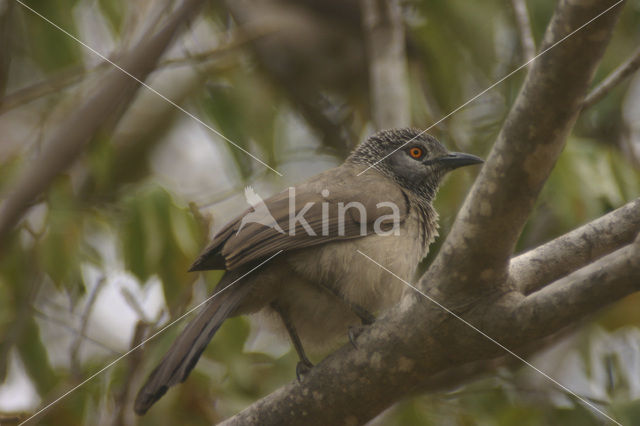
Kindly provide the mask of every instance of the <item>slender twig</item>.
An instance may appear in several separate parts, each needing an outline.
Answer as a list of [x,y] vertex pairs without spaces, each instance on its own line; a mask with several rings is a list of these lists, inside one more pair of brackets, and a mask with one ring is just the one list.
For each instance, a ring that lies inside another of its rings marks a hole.
[[383,2],[375,0],[362,0],[361,4],[363,25],[368,49],[370,88],[372,103],[372,112],[374,124],[377,128],[405,127],[410,124],[408,77],[406,62],[404,29],[403,25],[400,1],[394,0]]
[[[115,425],[124,425],[135,424],[134,405],[136,390],[140,385],[146,370],[142,368],[145,358],[145,350],[148,348],[143,346],[139,350],[132,353],[128,358],[126,367],[128,371],[127,378],[122,386],[121,390],[116,393],[115,398],[115,407],[114,411],[116,415]],[[148,333],[151,324],[143,320],[139,320],[136,324],[132,341],[131,340],[130,350],[140,345]],[[153,326],[153,330],[157,329],[157,322]]]
[[101,291],[106,280],[106,277],[102,276],[97,281],[89,293],[82,313],[80,317],[80,328],[70,346],[70,363],[72,374],[79,375],[81,370],[80,368],[79,355],[81,343],[83,338],[86,334],[91,313],[98,295],[100,291]]
[[17,90],[8,94],[0,100],[0,114],[53,93],[58,93],[65,89],[82,80],[89,74],[104,68],[107,64],[106,62],[99,64],[88,70],[81,67],[72,67],[48,77],[47,79]]
[[[78,67],[73,67],[50,77],[43,81],[38,82],[9,94],[0,100],[0,114],[48,95],[59,92],[83,80],[88,76],[103,70],[109,66],[109,62],[102,62],[89,69]],[[267,34],[267,28],[256,31],[238,30],[236,36],[232,37],[230,41],[210,50],[180,57],[164,59],[158,63],[158,68],[190,65],[194,63],[208,63],[238,49],[252,41]]]
[[56,318],[42,311],[35,306],[31,306],[32,309],[36,316],[38,316],[44,320],[48,323],[53,323],[70,332],[74,335],[86,340],[102,348],[114,355],[121,353],[107,346],[103,343],[85,334],[83,334],[72,326],[68,324],[62,320]]
[[166,66],[190,64],[194,62],[199,63],[205,63],[225,55],[261,38],[274,33],[277,29],[267,26],[260,27],[239,28],[234,31],[235,35],[233,35],[229,41],[220,45],[213,49],[207,51],[189,54],[183,56],[178,58],[168,58],[159,62],[159,66]]
[[18,413],[14,414],[8,413],[0,413],[0,424],[3,425],[8,425],[17,424],[21,421],[23,417],[22,414]]
[[121,287],[120,291],[125,301],[137,315],[140,320],[145,323],[149,323],[150,322],[144,310],[130,290],[124,287]]
[[614,88],[630,76],[640,68],[640,48],[638,48],[633,55],[611,73],[587,95],[583,103],[582,110],[586,109],[598,102]]
[[528,61],[534,58],[536,51],[535,41],[533,37],[532,30],[530,23],[527,7],[525,0],[512,0],[512,3],[519,33],[524,59]]

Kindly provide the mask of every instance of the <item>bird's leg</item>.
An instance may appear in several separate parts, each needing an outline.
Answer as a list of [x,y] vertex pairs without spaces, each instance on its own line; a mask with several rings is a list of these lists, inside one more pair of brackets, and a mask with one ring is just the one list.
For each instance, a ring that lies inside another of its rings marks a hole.
[[371,325],[375,321],[375,317],[369,312],[361,306],[354,303],[346,302],[350,309],[360,318],[362,325]]
[[320,284],[320,286],[342,302],[356,315],[360,318],[362,326],[350,326],[347,332],[349,340],[352,345],[355,349],[359,349],[355,342],[359,334],[364,330],[364,326],[370,325],[375,321],[375,317],[363,307],[346,299],[343,295],[333,288],[324,284]]
[[296,375],[298,380],[307,373],[314,366],[307,357],[305,353],[300,339],[292,322],[287,310],[282,307],[276,302],[272,302],[271,305],[272,309],[279,314],[288,333],[299,358],[299,361],[296,367]]
[[368,325],[372,324],[375,320],[375,316],[373,315],[361,306],[348,300],[341,294],[333,288],[327,285],[323,284],[319,284],[320,286],[342,302],[356,315],[360,318],[362,325]]

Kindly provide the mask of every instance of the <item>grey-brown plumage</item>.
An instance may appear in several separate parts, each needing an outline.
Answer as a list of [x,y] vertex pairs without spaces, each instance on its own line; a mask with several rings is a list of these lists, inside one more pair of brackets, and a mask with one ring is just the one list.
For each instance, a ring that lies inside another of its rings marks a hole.
[[[135,403],[135,413],[142,414],[172,386],[185,380],[210,340],[225,319],[237,315],[258,313],[288,332],[301,359],[298,369],[299,374],[312,366],[302,348],[327,346],[343,339],[349,326],[372,322],[374,313],[398,303],[405,288],[380,268],[374,267],[358,250],[372,257],[404,279],[411,280],[421,259],[427,254],[429,245],[437,234],[437,214],[431,205],[443,176],[454,168],[483,162],[470,154],[450,153],[434,138],[415,129],[380,131],[358,147],[341,166],[324,172],[295,187],[295,204],[289,205],[290,193],[286,190],[266,200],[265,205],[279,227],[269,227],[261,223],[241,221],[252,209],[247,210],[220,230],[210,245],[196,261],[190,270],[224,269],[228,271],[215,290],[221,293],[210,300],[177,339],[141,389]],[[291,208],[295,214],[303,212],[308,226],[298,222],[290,229]],[[280,253],[258,269],[243,277],[261,262],[276,253]],[[361,203],[363,210],[344,207],[353,202]],[[398,210],[389,207],[380,207],[380,203],[392,203]],[[398,229],[393,228],[393,213],[398,219]]]

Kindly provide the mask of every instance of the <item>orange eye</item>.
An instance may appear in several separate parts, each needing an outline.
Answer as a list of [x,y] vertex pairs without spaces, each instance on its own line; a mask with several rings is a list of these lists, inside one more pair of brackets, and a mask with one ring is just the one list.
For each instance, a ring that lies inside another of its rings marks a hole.
[[421,148],[417,147],[412,147],[411,149],[410,147],[409,154],[410,156],[415,159],[421,158],[423,154],[423,150]]

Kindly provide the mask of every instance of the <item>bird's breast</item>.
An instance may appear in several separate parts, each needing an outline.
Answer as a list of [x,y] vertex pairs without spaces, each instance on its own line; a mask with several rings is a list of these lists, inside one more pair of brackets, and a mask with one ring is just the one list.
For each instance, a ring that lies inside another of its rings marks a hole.
[[383,235],[373,234],[360,238],[337,241],[306,249],[288,256],[289,263],[295,271],[307,280],[330,287],[339,292],[348,300],[374,312],[391,306],[398,303],[407,286],[402,280],[412,283],[419,261],[426,255],[428,248],[425,243],[423,219],[418,215],[411,215],[399,228],[398,235]]

